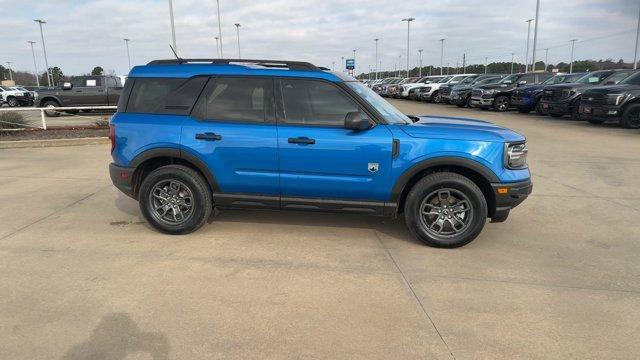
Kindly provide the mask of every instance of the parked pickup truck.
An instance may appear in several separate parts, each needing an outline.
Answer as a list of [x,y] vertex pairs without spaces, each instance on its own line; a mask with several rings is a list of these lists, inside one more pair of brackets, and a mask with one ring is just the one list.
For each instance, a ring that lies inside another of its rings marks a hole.
[[[38,90],[38,106],[51,108],[60,107],[91,106],[113,106],[117,105],[123,86],[120,77],[116,76],[79,76],[74,78],[69,82],[63,83],[62,87],[46,88]],[[52,109],[51,111],[46,111],[47,116],[57,116],[61,113]],[[77,113],[79,110],[67,110],[64,112],[73,113]]]

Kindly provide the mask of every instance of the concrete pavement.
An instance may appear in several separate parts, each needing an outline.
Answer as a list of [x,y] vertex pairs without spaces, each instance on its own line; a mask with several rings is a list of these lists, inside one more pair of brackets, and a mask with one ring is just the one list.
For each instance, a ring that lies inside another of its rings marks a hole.
[[530,115],[506,114],[394,100],[404,112],[481,118],[507,126],[528,136],[531,168],[534,174],[534,195],[513,211],[507,223],[488,224],[479,238],[463,248],[452,250],[433,249],[415,242],[400,220],[316,213],[225,211],[194,234],[175,238],[151,230],[140,216],[136,202],[117,192],[108,181],[108,145],[36,149],[0,149],[0,336],[0,358],[5,359],[124,359],[263,358],[284,359],[500,359],[635,358],[640,351],[640,204],[640,132]]

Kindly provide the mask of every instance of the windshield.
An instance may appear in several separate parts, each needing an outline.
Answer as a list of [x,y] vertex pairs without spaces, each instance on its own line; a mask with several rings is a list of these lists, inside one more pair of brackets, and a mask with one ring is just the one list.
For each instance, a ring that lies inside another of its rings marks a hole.
[[518,79],[519,75],[515,74],[506,77],[499,82],[499,84],[511,84],[515,82]]
[[476,81],[476,77],[470,76],[461,81],[459,84],[470,84]]
[[445,83],[449,81],[453,76],[448,76],[446,77],[445,77],[438,81],[437,83]]
[[358,82],[344,82],[348,87],[357,93],[363,99],[374,108],[390,123],[398,123],[402,124],[411,123],[411,120],[388,102],[372,90]]
[[610,75],[611,75],[611,72],[595,72],[593,73],[587,74],[575,81],[576,83],[587,84],[598,84]]
[[620,84],[640,85],[640,72],[633,74],[620,82]]
[[464,80],[468,78],[468,76],[457,76],[453,77],[450,83],[451,84],[457,84]]

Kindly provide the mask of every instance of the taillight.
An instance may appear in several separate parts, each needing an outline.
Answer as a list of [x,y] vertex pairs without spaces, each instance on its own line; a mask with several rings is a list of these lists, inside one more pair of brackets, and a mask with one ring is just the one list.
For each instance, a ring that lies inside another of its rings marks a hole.
[[111,124],[109,126],[109,134],[108,136],[110,140],[111,144],[111,153],[114,151],[115,147],[115,125]]

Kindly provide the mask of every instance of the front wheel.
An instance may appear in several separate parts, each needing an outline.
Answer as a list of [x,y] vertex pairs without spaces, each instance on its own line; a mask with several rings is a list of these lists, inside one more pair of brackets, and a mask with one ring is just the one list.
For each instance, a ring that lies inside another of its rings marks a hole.
[[19,107],[20,105],[19,101],[15,98],[13,97],[11,97],[7,99],[7,105],[10,107]]
[[141,211],[145,218],[154,228],[169,234],[185,234],[193,232],[202,226],[211,214],[213,208],[212,195],[206,182],[200,174],[191,168],[180,165],[168,165],[159,168],[150,173],[142,182],[139,193],[139,204]]
[[43,107],[50,109],[44,111],[47,117],[56,117],[60,116],[60,112],[56,110],[53,110],[57,107],[59,107],[59,104],[55,101],[46,101],[43,105]]
[[504,95],[499,95],[494,101],[494,109],[499,112],[503,112],[508,110],[510,107],[510,101],[509,97]]
[[640,128],[640,104],[630,104],[624,111],[620,121],[621,126],[625,128],[629,128],[636,129]]
[[441,172],[428,175],[415,184],[409,193],[405,205],[405,221],[409,229],[415,237],[429,246],[447,248],[453,248],[462,246],[474,240],[481,232],[486,221],[488,211],[486,201],[482,192],[471,180],[459,174],[446,172]]
[[434,103],[441,103],[442,99],[439,93],[439,91],[435,91],[431,96],[431,102]]

